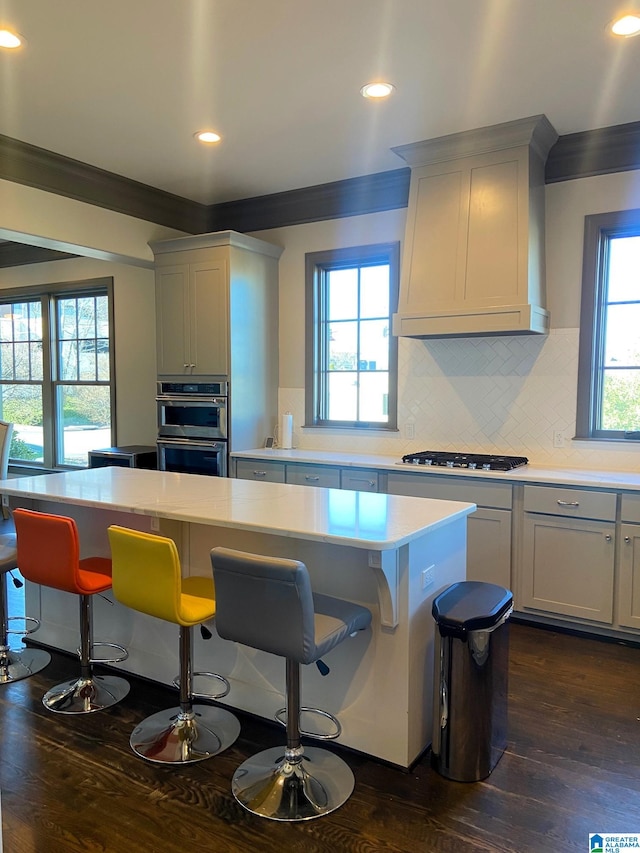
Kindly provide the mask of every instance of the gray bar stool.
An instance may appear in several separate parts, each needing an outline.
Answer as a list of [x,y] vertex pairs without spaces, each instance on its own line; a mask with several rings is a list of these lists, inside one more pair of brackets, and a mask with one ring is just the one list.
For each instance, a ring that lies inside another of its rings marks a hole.
[[[50,661],[50,654],[42,649],[26,648],[22,650],[10,650],[8,634],[28,635],[36,631],[40,624],[39,620],[28,616],[8,616],[8,596],[7,587],[10,573],[17,568],[17,550],[15,529],[12,518],[0,518],[0,684],[15,682],[41,671]],[[9,622],[22,621],[26,625],[23,630],[10,629]]]
[[[346,802],[355,787],[353,773],[343,760],[328,750],[301,746],[301,735],[319,736],[300,730],[300,712],[318,710],[300,707],[300,665],[314,663],[349,636],[367,628],[371,622],[371,611],[352,602],[312,593],[307,567],[300,561],[269,557],[223,548],[214,548],[211,553],[216,593],[216,627],[220,637],[286,658],[286,708],[275,714],[280,723],[286,711],[287,746],[264,750],[248,759],[235,771],[232,782],[232,793],[242,806],[256,815],[280,821],[301,821],[326,815]],[[326,739],[338,737],[341,730],[337,719],[326,712],[319,711],[336,724],[336,733],[319,737]]]

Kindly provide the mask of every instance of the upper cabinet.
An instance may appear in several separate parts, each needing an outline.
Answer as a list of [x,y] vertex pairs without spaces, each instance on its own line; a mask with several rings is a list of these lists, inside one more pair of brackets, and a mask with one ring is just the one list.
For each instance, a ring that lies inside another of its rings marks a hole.
[[199,376],[226,376],[248,358],[246,353],[274,344],[273,329],[277,329],[277,262],[282,250],[278,247],[233,231],[226,231],[160,241],[151,244],[155,256],[156,278],[157,357],[158,373],[161,377]]
[[166,266],[160,264],[156,270],[157,354],[158,375],[229,375],[228,349],[228,279],[227,260],[224,256],[197,263],[184,263]]
[[557,134],[545,116],[537,116],[394,148],[395,153],[407,161],[412,170],[398,310],[393,319],[393,334],[418,338],[499,334],[544,333],[548,330],[548,313],[545,309],[544,274],[544,165]]
[[272,435],[277,418],[278,364],[278,261],[282,248],[234,231],[225,231],[154,242],[150,245],[156,258],[157,365],[159,378],[170,381],[193,377],[213,379],[223,377],[229,381],[228,432],[230,450],[241,450],[263,445],[265,436]]

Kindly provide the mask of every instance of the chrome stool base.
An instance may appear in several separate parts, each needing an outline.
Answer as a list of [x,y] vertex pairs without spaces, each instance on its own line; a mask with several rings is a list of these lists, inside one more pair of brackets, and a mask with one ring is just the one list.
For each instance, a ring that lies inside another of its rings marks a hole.
[[274,820],[292,822],[312,819],[328,814],[344,804],[354,790],[354,776],[348,765],[340,758],[328,750],[312,747],[299,748],[300,754],[291,761],[282,747],[274,747],[256,754],[239,766],[233,776],[232,791],[237,801],[246,809],[256,815]]
[[45,707],[52,712],[64,714],[84,714],[99,711],[110,707],[120,701],[129,693],[130,685],[125,679],[114,676],[97,676],[93,675],[89,678],[78,678],[60,684],[50,689],[45,695],[42,700]]
[[158,712],[144,719],[134,730],[130,738],[130,746],[135,753],[150,762],[165,764],[182,765],[198,762],[214,756],[232,745],[240,733],[240,723],[234,715],[221,708],[204,705],[194,705],[191,713],[185,713],[178,707]]
[[40,649],[26,648],[18,651],[9,650],[6,654],[0,654],[0,684],[11,683],[28,677],[44,669],[52,661],[49,653]]

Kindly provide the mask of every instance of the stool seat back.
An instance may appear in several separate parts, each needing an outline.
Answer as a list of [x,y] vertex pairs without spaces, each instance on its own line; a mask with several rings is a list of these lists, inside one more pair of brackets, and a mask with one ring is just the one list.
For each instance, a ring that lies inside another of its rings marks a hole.
[[[110,560],[96,557],[81,561],[78,531],[74,519],[67,517],[17,508],[14,512],[14,520],[17,537],[17,561],[21,574],[31,582],[79,595],[88,595],[106,590],[111,586],[110,571]],[[84,561],[88,570],[81,568]]]
[[199,624],[211,618],[215,613],[215,604],[212,580],[205,578],[186,578],[183,583],[180,558],[174,541],[169,538],[113,525],[108,531],[112,557],[112,589],[117,600],[132,609],[185,627]]
[[221,637],[281,656],[301,664],[313,663],[352,633],[365,628],[371,623],[371,614],[369,610],[356,604],[327,596],[313,594],[307,568],[301,561],[269,557],[222,548],[214,548],[211,553],[217,604],[216,627]]

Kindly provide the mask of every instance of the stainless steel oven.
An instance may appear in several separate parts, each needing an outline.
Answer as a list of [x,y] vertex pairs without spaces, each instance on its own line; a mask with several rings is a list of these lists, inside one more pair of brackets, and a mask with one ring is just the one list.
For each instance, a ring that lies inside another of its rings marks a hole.
[[202,439],[185,439],[159,438],[157,442],[159,470],[180,473],[189,473],[213,476],[227,476],[227,442]]
[[212,476],[227,476],[228,457],[228,414],[227,410],[228,384],[226,380],[203,382],[181,382],[159,381],[157,388],[158,437],[157,442],[159,469],[165,471],[200,474]]
[[161,382],[157,383],[157,394],[158,438],[227,439],[227,413],[228,385],[227,381],[203,382]]

